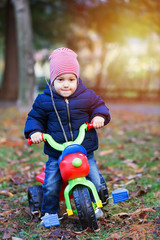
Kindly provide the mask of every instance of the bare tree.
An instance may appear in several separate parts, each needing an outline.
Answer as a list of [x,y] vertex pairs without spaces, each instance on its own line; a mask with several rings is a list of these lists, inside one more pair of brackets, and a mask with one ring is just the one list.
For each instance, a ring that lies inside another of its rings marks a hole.
[[18,105],[19,109],[25,109],[30,107],[33,101],[34,85],[34,66],[33,55],[32,36],[31,19],[30,15],[29,2],[28,0],[12,0],[15,10],[16,24],[17,28],[18,56],[19,70],[18,74],[19,80],[19,88],[18,101]]
[[5,68],[3,77],[2,84],[0,91],[0,99],[4,101],[16,101],[18,97],[18,62],[17,45],[16,26],[14,13],[14,9],[13,5],[10,0],[7,1],[6,10],[6,25],[5,44]]
[[6,14],[7,18],[6,32],[5,49],[5,67],[0,94],[0,99],[7,101],[17,101],[18,106],[20,110],[24,110],[30,107],[33,101],[34,85],[35,84],[34,77],[34,64],[33,55],[32,34],[31,19],[30,15],[29,0],[7,0]]

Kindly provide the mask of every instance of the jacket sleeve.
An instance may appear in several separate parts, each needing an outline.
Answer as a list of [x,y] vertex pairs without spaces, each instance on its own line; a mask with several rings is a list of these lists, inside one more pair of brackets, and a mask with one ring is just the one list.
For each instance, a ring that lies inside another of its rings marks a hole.
[[47,115],[45,109],[43,107],[43,103],[41,99],[41,95],[38,95],[38,96],[35,101],[30,112],[29,111],[28,117],[26,121],[24,132],[24,134],[26,138],[30,137],[31,134],[35,132],[45,132],[47,121]]
[[90,112],[91,120],[96,116],[102,116],[105,120],[105,125],[109,123],[111,118],[109,111],[109,110],[102,99],[101,98],[100,96],[96,95],[96,94],[92,89],[91,92],[90,97],[91,105]]

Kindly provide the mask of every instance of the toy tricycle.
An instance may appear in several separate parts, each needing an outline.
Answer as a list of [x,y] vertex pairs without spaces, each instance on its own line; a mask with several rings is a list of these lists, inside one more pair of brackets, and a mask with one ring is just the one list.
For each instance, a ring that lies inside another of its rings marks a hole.
[[[102,188],[98,193],[93,183],[85,178],[89,172],[89,166],[87,157],[87,153],[84,147],[81,145],[84,139],[85,135],[85,131],[89,130],[94,127],[92,123],[85,123],[80,126],[79,133],[77,137],[74,141],[61,144],[57,143],[49,134],[43,134],[43,140],[46,141],[55,149],[62,152],[58,160],[58,162],[63,182],[60,195],[60,201],[65,200],[67,211],[68,217],[74,213],[78,215],[81,226],[83,230],[88,227],[97,231],[98,227],[97,219],[95,213],[95,208],[102,208],[107,202],[109,198],[107,186],[102,176],[101,177]],[[29,205],[31,212],[39,211],[41,210],[42,196],[43,198],[42,187],[43,186],[35,185],[28,188],[28,197]],[[127,189],[121,189],[112,192],[113,199],[114,203],[127,200],[129,198]],[[58,226],[59,224],[59,219],[57,214],[52,214],[45,218],[44,224],[45,227]],[[43,184],[45,176],[45,166],[42,167],[42,173],[37,176],[36,179]],[[70,198],[74,198],[75,205],[76,209],[72,209]],[[90,193],[92,193],[95,203],[91,201]],[[28,142],[31,146],[32,142],[31,139],[28,139]]]

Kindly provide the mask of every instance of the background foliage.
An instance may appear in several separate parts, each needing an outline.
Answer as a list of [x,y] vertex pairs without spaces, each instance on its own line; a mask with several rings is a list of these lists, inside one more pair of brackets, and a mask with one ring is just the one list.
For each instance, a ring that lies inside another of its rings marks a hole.
[[[74,0],[69,1],[59,0],[48,1],[38,0],[29,0],[31,1],[22,0],[29,4],[31,21],[31,25],[33,36],[33,47],[34,53],[36,82],[40,85],[45,84],[44,77],[49,78],[48,57],[52,50],[57,47],[65,46],[75,50],[78,54],[81,67],[81,76],[84,80],[85,84],[105,96],[109,94],[110,98],[121,97],[135,97],[139,99],[150,98],[158,98],[159,94],[160,84],[159,78],[160,74],[159,56],[160,52],[160,29],[159,25],[160,13],[160,5],[159,1],[145,0],[96,0],[92,1]],[[0,29],[2,33],[0,36],[1,46],[1,62],[0,66],[1,72],[1,81],[3,80],[2,75],[4,68],[4,54],[4,48],[8,48],[6,44],[4,46],[5,32],[9,26],[6,20],[6,8],[7,4],[11,0],[2,0],[0,6]],[[25,91],[23,88],[18,91]],[[18,33],[22,29],[17,29]],[[120,91],[120,96],[117,95]]]

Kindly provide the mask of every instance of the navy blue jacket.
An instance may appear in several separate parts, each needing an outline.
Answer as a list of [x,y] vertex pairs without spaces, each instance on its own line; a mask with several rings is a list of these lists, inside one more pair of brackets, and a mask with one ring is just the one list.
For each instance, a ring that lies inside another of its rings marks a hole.
[[[53,91],[54,101],[62,123],[69,141],[72,141],[71,136],[71,131],[73,135],[73,141],[77,137],[79,129],[82,123],[89,122],[92,120],[94,116],[100,116],[104,117],[106,125],[110,120],[110,116],[108,108],[105,106],[104,102],[100,97],[96,95],[94,91],[86,88],[86,87],[82,82],[80,78],[77,90],[68,99],[68,108],[67,105],[66,99]],[[31,111],[29,112],[24,131],[26,138],[30,137],[31,134],[38,131],[47,133],[51,135],[56,142],[60,143],[64,143],[65,141],[62,130],[60,125],[56,114],[53,107],[50,90],[47,85],[43,94],[39,94],[36,99],[34,103]],[[90,129],[92,130],[86,132],[85,138],[82,144],[88,153],[92,152],[98,148],[98,138],[95,129]],[[61,153],[54,149],[50,147],[48,143],[44,143],[44,152],[48,155],[53,156],[58,158]],[[71,125],[71,130],[69,125],[69,121]]]

